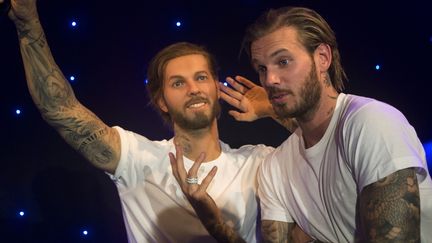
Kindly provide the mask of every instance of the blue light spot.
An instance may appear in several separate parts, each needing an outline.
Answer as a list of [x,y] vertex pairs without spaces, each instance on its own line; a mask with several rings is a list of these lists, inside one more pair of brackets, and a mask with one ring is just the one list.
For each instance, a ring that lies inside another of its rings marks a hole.
[[82,233],[85,237],[86,236],[88,235],[88,231],[87,230],[83,230]]
[[78,25],[76,21],[72,21],[71,24],[72,27],[76,27]]
[[19,214],[19,216],[23,217],[25,215],[24,211],[20,211]]
[[380,65],[376,65],[375,68],[376,70],[380,70],[381,66],[380,68]]
[[223,86],[228,86],[228,83],[226,82],[222,83],[225,85]]
[[144,81],[147,86],[148,83],[148,79],[144,79],[146,80]]
[[423,144],[423,146],[425,150],[426,155],[426,159],[429,169],[430,172],[432,168],[432,140],[430,141],[429,141]]
[[22,114],[21,113],[21,110],[20,109],[16,109],[15,113],[18,115]]
[[70,76],[69,80],[70,78],[70,81],[75,81],[75,76]]
[[177,27],[180,27],[181,26],[181,22],[179,21],[177,21],[176,24]]

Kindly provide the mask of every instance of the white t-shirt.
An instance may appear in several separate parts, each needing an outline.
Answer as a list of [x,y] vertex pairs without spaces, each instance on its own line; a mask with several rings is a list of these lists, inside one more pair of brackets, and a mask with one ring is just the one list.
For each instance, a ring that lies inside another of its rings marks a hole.
[[[120,134],[121,142],[121,156],[119,164],[112,178],[118,189],[129,242],[215,242],[201,223],[172,174],[168,153],[175,152],[173,140],[152,141],[138,134],[115,127]],[[221,210],[224,220],[230,224],[247,242],[256,242],[256,225],[258,210],[257,196],[256,192],[257,186],[257,171],[260,164],[273,148],[262,145],[245,145],[238,149],[232,149],[226,144],[221,142],[222,153],[216,160],[208,162],[202,164],[198,172],[199,182],[206,176],[213,166],[217,166],[218,170],[207,191]],[[185,167],[188,171],[194,162],[184,157]]]
[[368,98],[351,95],[340,94],[337,100],[337,104],[331,121],[322,139],[312,147],[305,149],[304,142],[299,128],[288,139],[266,158],[259,172],[259,193],[261,201],[262,219],[289,222],[295,221],[307,233],[317,239],[328,242],[353,242],[356,226],[356,208],[357,198],[364,187],[399,170],[410,167],[418,167],[417,174],[420,189],[421,207],[421,226],[422,242],[432,242],[432,182],[427,167],[424,150],[413,128],[399,111],[384,103]]

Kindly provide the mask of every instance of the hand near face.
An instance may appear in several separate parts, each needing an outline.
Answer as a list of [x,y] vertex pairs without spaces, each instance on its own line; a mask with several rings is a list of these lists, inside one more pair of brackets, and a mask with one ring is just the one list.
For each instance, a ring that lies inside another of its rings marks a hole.
[[267,95],[265,91],[262,87],[255,84],[251,81],[241,76],[236,76],[235,79],[228,77],[226,80],[232,88],[220,84],[221,98],[231,105],[238,109],[240,111],[230,110],[229,114],[234,117],[238,121],[247,121],[249,122],[254,121],[260,118],[272,116],[273,109],[268,99]]

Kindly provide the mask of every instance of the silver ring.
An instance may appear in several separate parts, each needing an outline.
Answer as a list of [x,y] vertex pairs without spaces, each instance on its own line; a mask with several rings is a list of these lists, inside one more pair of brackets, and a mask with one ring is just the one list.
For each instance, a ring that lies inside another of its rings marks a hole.
[[191,184],[198,184],[198,178],[196,177],[187,177],[186,179],[186,183]]

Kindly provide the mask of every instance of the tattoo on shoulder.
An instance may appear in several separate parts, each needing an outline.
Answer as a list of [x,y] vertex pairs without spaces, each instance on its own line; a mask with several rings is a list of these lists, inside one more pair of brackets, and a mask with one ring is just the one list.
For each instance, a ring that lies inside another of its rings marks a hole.
[[360,215],[364,229],[365,235],[369,242],[420,242],[420,203],[418,183],[415,170],[412,168],[407,168],[396,172],[364,188],[360,198]]

